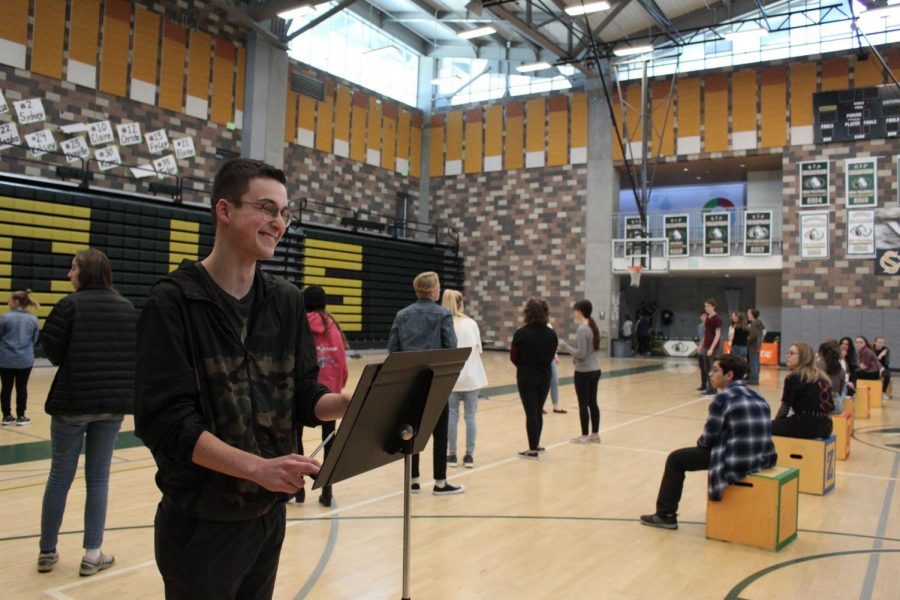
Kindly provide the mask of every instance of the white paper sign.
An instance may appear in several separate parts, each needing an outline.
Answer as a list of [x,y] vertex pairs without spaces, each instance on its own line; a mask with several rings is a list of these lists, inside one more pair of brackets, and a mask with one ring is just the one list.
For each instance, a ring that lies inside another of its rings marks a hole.
[[193,157],[196,155],[192,137],[175,139],[174,142],[175,154],[177,159],[185,159]]
[[169,139],[164,129],[148,132],[145,136],[149,151],[153,154],[158,154],[169,148]]
[[19,124],[27,124],[44,121],[46,116],[41,99],[37,98],[15,101],[13,103]]
[[875,232],[874,228],[875,210],[852,210],[848,212],[848,240],[847,253],[848,257],[873,257],[875,254]]
[[173,155],[169,154],[158,159],[153,160],[153,165],[155,169],[160,177],[167,175],[177,175],[178,168],[176,160]]
[[95,146],[112,142],[114,142],[114,133],[110,121],[106,120],[107,121],[99,121],[88,124],[88,133],[91,145]]
[[153,165],[149,164],[142,164],[137,167],[133,167],[130,169],[133,176],[137,179],[139,179],[155,175],[156,173]]
[[17,130],[16,124],[11,122],[0,122],[0,150],[5,149],[10,147],[10,144],[15,145],[20,145],[22,142]]
[[116,145],[111,145],[95,151],[95,157],[98,161],[99,167],[103,172],[118,166],[121,162],[120,154]]
[[54,151],[58,148],[56,142],[50,130],[46,129],[34,132],[25,135],[25,141],[34,157],[38,157],[44,155],[45,153]]
[[0,91],[0,114],[4,114],[9,112],[9,106],[2,93],[2,91]]
[[67,139],[60,143],[61,150],[65,153],[68,162],[75,162],[80,160],[78,159],[88,159],[90,156],[90,150],[83,136],[79,136],[79,137]]
[[120,145],[126,146],[138,144],[142,141],[142,137],[139,123],[125,123],[116,126]]

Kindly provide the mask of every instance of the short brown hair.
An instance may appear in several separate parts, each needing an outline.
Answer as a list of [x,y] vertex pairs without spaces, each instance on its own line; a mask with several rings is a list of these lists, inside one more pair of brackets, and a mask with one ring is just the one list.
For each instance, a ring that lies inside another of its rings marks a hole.
[[708,299],[703,302],[706,304],[712,305],[711,306],[714,308],[716,308],[716,303],[715,299],[711,298]]
[[74,255],[74,259],[78,266],[78,283],[80,288],[86,285],[99,285],[111,290],[113,289],[112,282],[112,273],[111,264],[107,256],[100,250],[93,248],[79,251]]
[[427,297],[436,289],[440,287],[439,277],[437,273],[432,271],[429,271],[418,274],[415,278],[413,284],[417,297],[422,298]]
[[523,312],[524,320],[526,325],[547,325],[548,321],[548,315],[543,303],[540,299],[531,298],[527,301]]
[[748,366],[746,362],[743,358],[730,354],[723,354],[713,362],[719,364],[719,368],[722,370],[723,374],[732,373],[734,381],[741,380],[744,378],[748,370]]
[[31,307],[38,309],[40,308],[40,304],[36,300],[31,297],[32,291],[33,290],[28,289],[24,290],[20,290],[15,292],[11,295],[11,299],[20,307],[24,309]]
[[213,215],[215,219],[215,208],[219,199],[224,199],[232,203],[239,201],[246,192],[250,181],[257,178],[273,179],[286,186],[286,177],[283,171],[262,161],[245,158],[229,160],[216,173],[213,184],[210,202]]

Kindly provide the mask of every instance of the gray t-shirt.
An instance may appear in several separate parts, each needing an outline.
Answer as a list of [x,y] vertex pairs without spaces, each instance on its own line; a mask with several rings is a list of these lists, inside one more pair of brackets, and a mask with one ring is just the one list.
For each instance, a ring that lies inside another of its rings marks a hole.
[[581,324],[576,333],[576,343],[575,348],[563,342],[560,343],[560,348],[570,352],[574,360],[574,370],[580,372],[591,372],[600,370],[600,355],[599,351],[593,349],[593,333],[588,324]]

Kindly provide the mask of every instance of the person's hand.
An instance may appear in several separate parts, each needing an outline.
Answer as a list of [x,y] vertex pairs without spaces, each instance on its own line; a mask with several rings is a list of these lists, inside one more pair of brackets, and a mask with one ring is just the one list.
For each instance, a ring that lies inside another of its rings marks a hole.
[[556,364],[560,364],[560,360],[558,356],[558,354],[555,358],[555,360]]
[[711,349],[707,351],[707,355],[708,357],[712,357],[713,353],[713,350]]
[[313,475],[318,473],[321,465],[317,460],[296,454],[269,459],[261,459],[254,473],[253,481],[269,491],[293,494],[300,488],[304,486],[304,475]]
[[848,381],[846,384],[847,388],[855,391],[855,384],[852,382]]

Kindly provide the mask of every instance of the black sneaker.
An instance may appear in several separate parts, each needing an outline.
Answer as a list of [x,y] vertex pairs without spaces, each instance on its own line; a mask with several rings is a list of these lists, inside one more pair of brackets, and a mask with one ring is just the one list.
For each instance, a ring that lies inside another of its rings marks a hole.
[[433,495],[451,495],[464,493],[465,489],[464,486],[456,486],[446,482],[444,486],[438,487],[440,486],[435,485],[433,489]]
[[677,519],[675,516],[664,517],[656,513],[648,515],[642,515],[640,518],[641,523],[648,526],[666,529],[674,530],[678,528]]
[[410,486],[410,489],[412,493],[419,493],[421,489],[420,483],[416,482],[412,482]]
[[536,450],[528,450],[517,453],[520,458],[534,460],[538,460],[539,456],[539,452]]
[[465,468],[473,468],[474,466],[474,461],[472,456],[468,454],[467,453],[464,457],[463,462]]
[[4,426],[13,425],[16,423],[16,419],[11,415],[7,415],[2,418],[2,425]]
[[31,422],[30,418],[26,416],[22,415],[17,418],[15,422],[17,426],[22,426],[30,424]]
[[706,387],[704,386],[702,386],[697,388],[697,391],[701,391],[701,392],[706,390]]
[[538,447],[537,450],[538,453],[542,454],[546,452],[546,448],[544,447]]
[[457,467],[459,463],[458,462],[457,455],[453,454],[449,454],[447,458],[447,462],[448,466],[453,467]]

